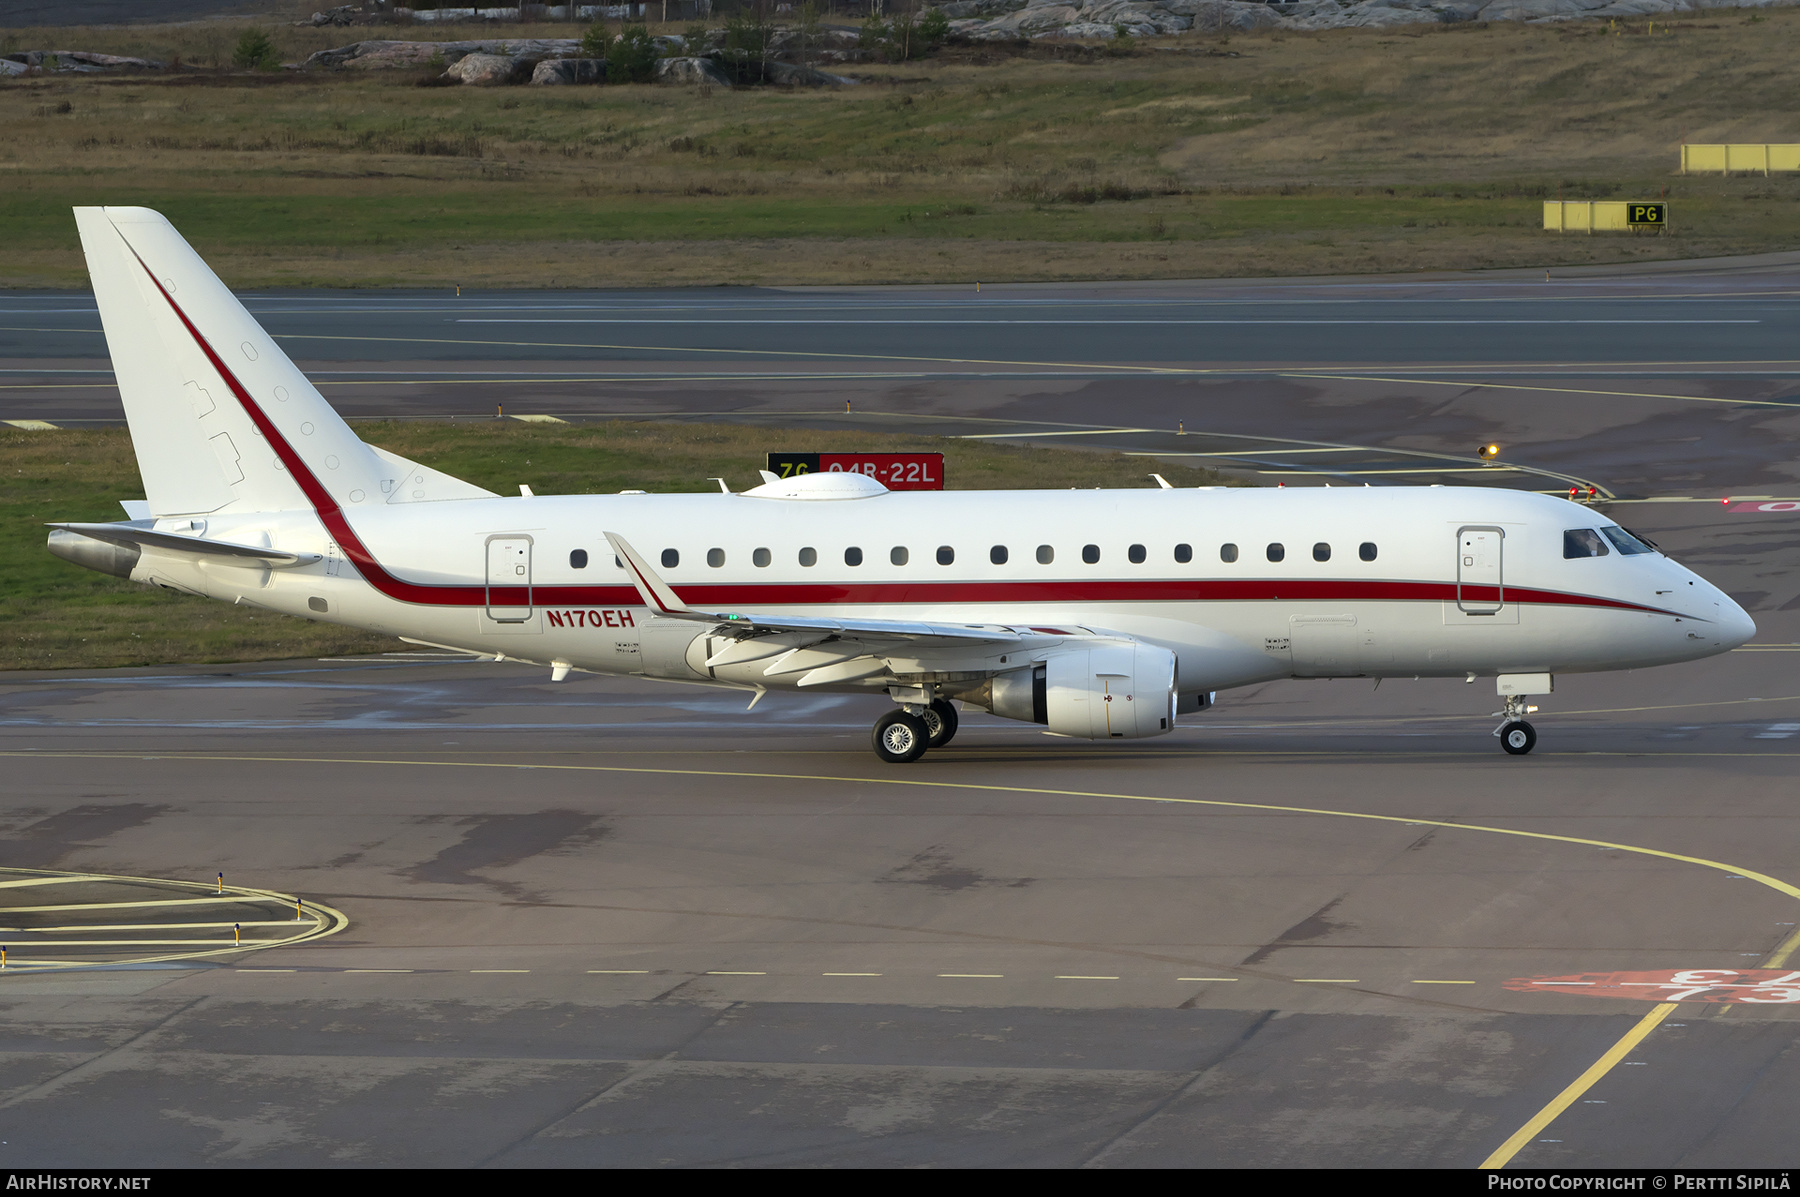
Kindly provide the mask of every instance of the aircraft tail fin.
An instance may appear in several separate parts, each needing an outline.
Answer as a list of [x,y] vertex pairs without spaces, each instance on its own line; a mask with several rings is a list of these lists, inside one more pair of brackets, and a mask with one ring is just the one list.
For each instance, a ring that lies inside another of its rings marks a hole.
[[166,219],[146,207],[84,207],[74,211],[151,513],[157,517],[235,511],[270,511],[329,505],[348,510],[395,501],[488,496],[492,493],[432,471],[407,471],[412,464],[363,443]]

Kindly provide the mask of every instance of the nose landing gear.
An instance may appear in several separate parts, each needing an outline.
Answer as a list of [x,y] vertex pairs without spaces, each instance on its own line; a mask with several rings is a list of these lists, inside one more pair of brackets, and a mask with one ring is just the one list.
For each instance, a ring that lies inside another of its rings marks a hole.
[[1501,746],[1507,754],[1522,755],[1530,753],[1536,744],[1537,736],[1533,726],[1523,718],[1527,714],[1533,712],[1538,708],[1526,705],[1525,697],[1520,695],[1505,695],[1503,699],[1505,708],[1499,713],[1505,720],[1494,733],[1501,741]]

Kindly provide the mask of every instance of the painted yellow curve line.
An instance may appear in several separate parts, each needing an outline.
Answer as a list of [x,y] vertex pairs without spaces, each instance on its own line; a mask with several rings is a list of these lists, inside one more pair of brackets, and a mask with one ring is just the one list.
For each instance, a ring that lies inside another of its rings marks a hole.
[[[1800,901],[1800,887],[1761,872],[1685,854],[1591,838],[1422,818],[1216,799],[1177,798],[1105,792],[932,780],[611,765],[538,764],[361,758],[83,752],[69,753],[0,752],[0,757],[141,760],[145,759],[220,762],[514,769],[817,782],[1069,797],[1262,811],[1427,826],[1605,848],[1695,865],[1751,880]],[[1660,1004],[1479,1166],[1485,1169],[1500,1168],[1610,1070],[1677,1007],[1673,1003]],[[1781,948],[1771,966],[1777,968],[1800,943],[1800,931]]]
[[226,754],[103,752],[6,752],[0,758],[216,761],[240,763],[363,765],[416,768],[427,767],[588,772],[797,781],[1041,795],[1252,810],[1430,826],[1605,848],[1692,864],[1752,880],[1800,901],[1800,886],[1739,866],[1664,850],[1583,837],[1425,818],[1215,799],[1185,798],[939,780],[637,766],[574,764],[521,764],[498,762],[379,758],[298,757]]
[[[242,953],[291,946],[332,935],[346,929],[350,921],[341,911],[309,900],[302,907],[311,917],[308,925],[297,934],[274,939],[217,946],[209,949],[88,963],[51,961],[20,960],[6,972],[27,975],[53,971],[72,971],[129,964],[145,964]],[[89,873],[65,874],[48,872],[0,884],[19,886],[74,881],[108,881],[166,887],[203,892],[215,903],[247,900],[275,902],[285,908],[293,908],[300,899],[293,895],[262,889],[225,885],[221,897],[216,882]],[[7,908],[0,913],[31,910],[42,911],[203,904],[209,899],[170,899],[158,901],[18,907]],[[148,946],[200,945],[209,941],[145,940],[123,941],[67,941],[84,945],[142,943]],[[35,870],[5,869],[0,872],[36,874]],[[7,753],[11,756],[33,756],[29,753]],[[252,923],[243,925],[281,925],[272,923]],[[232,924],[198,924],[222,927]]]

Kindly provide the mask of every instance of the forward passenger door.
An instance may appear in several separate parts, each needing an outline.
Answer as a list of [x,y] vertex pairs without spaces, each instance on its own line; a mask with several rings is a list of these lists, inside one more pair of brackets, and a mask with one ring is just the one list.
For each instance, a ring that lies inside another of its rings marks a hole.
[[1505,606],[1503,559],[1505,531],[1498,527],[1466,526],[1457,531],[1457,608],[1466,615],[1491,616],[1499,613]]

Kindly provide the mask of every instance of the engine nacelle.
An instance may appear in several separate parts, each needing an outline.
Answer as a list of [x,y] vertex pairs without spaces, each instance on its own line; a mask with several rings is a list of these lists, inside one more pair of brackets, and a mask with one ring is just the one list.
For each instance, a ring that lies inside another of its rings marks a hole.
[[1034,666],[995,676],[991,684],[991,711],[999,716],[1044,724],[1058,734],[1084,738],[1140,738],[1165,734],[1174,728],[1176,700],[1176,657],[1170,650],[1131,641],[1108,641],[1059,651]]

